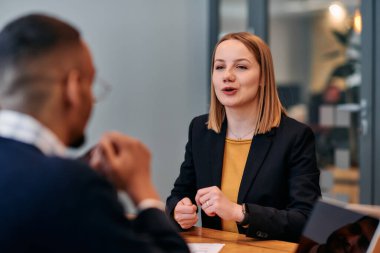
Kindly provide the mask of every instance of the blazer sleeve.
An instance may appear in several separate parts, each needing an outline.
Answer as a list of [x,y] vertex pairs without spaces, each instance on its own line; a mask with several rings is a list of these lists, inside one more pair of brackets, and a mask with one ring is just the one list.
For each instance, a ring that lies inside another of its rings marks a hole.
[[195,197],[197,189],[196,188],[196,175],[194,166],[192,144],[192,132],[195,119],[193,119],[189,126],[188,141],[186,147],[184,161],[181,165],[180,169],[180,173],[174,184],[174,186],[169,197],[167,198],[166,205],[166,210],[168,214],[173,220],[176,223],[173,218],[173,213],[174,209],[177,204],[182,198],[187,197],[195,204]]
[[321,193],[319,183],[319,177],[320,173],[316,163],[315,146],[315,139],[312,130],[308,127],[304,127],[297,135],[295,140],[291,146],[289,154],[288,162],[284,165],[288,171],[287,183],[289,191],[288,194],[288,203],[285,209],[280,210],[272,207],[265,207],[260,205],[247,203],[247,207],[249,211],[249,226],[246,232],[247,236],[268,239],[278,239],[292,241],[297,241],[301,234],[304,226],[313,208],[315,201],[320,197]]
[[131,221],[126,218],[123,207],[119,204],[116,192],[111,185],[104,180],[98,180],[94,179],[82,188],[82,192],[79,204],[76,206],[75,211],[72,215],[77,219],[71,233],[73,234],[72,238],[81,238],[74,244],[83,245],[78,248],[85,247],[77,252],[160,252],[187,253],[189,250],[185,242],[177,232],[175,228],[164,212],[158,209],[153,208],[147,209],[138,214],[135,220]]

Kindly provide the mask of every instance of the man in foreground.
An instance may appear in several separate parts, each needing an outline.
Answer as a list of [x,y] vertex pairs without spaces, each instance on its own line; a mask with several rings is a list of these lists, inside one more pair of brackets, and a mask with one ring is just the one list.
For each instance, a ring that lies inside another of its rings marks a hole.
[[[90,165],[98,171],[92,170],[86,163],[67,158],[67,147],[78,147],[84,142],[84,131],[91,112],[93,103],[92,88],[95,71],[88,47],[75,28],[55,18],[36,14],[22,17],[6,25],[0,33],[0,225],[0,252],[189,252],[186,244],[170,224],[163,211],[164,206],[161,202],[150,178],[150,155],[148,149],[139,141],[115,132],[105,134],[96,149]],[[133,222],[125,218],[123,209],[118,201],[116,189],[126,191],[139,210],[137,217]],[[113,185],[105,180],[104,175]]]

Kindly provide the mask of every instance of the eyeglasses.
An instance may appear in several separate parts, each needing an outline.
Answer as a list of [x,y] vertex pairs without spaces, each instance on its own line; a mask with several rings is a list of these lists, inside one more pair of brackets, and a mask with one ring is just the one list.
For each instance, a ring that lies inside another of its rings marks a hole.
[[99,76],[97,75],[93,83],[93,90],[94,102],[97,103],[103,101],[108,95],[111,91],[112,89],[112,85]]

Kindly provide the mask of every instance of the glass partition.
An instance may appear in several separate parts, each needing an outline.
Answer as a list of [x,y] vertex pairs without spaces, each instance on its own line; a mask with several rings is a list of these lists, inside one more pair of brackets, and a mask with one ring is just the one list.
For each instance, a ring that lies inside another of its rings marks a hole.
[[282,101],[286,107],[290,116],[311,126],[316,136],[318,165],[321,169],[321,184],[323,195],[343,201],[353,203],[359,203],[359,142],[359,91],[361,83],[361,66],[360,62],[361,52],[360,34],[362,29],[359,1],[331,1],[309,0],[302,1],[286,0],[271,0],[269,6],[269,42],[273,55],[279,92]]

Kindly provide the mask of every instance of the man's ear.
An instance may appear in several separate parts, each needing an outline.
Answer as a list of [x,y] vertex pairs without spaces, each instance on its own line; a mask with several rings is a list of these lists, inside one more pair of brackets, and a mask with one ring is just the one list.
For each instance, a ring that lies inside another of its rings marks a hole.
[[64,95],[65,103],[68,107],[72,107],[77,105],[80,104],[80,93],[81,95],[80,86],[80,74],[78,70],[74,69],[73,69],[68,72],[66,79],[65,77],[64,91],[65,95],[65,97]]

